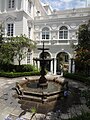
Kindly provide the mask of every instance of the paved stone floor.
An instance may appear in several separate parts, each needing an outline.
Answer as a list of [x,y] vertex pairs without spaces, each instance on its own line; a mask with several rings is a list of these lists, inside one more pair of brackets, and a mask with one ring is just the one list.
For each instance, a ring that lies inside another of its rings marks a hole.
[[[21,81],[26,79],[24,77],[14,78],[6,78],[0,77],[0,120],[5,120],[5,117],[9,116],[13,119],[10,120],[18,120],[17,117],[18,119],[18,115],[19,117],[21,113],[22,115],[22,117],[26,119],[23,120],[29,120],[31,118],[32,114],[33,113],[28,112],[28,111],[24,113],[25,112],[21,109],[21,105],[18,103],[18,99],[16,99],[13,97],[11,96],[15,95],[16,92],[12,89],[15,85],[16,82]],[[66,119],[70,117],[72,114],[72,116],[78,113],[80,114],[82,109],[86,111],[90,111],[84,103],[82,99],[81,102],[83,102],[83,104],[81,105],[74,105],[70,107],[72,108],[68,109],[68,113],[66,114],[67,113],[63,113],[61,114],[60,110],[56,111],[57,112],[52,112],[52,111],[47,113],[47,115],[43,114],[36,113],[32,120],[40,120],[42,117],[42,120],[60,120],[62,117],[62,119]],[[76,81],[69,80],[69,86],[73,86],[75,88],[79,87],[80,90],[84,90],[88,88],[87,87],[80,83],[74,82]],[[65,79],[62,77],[60,77],[60,79]]]
[[18,78],[20,79],[16,78],[13,79],[9,78],[10,79],[1,77],[0,80],[0,120],[4,120],[5,117],[9,114],[13,114],[13,113],[17,115],[19,115],[21,112],[22,111],[19,104],[18,103],[18,99],[15,99],[12,97],[15,93],[15,91],[11,89],[15,86],[15,83],[20,80],[23,80],[25,78]]

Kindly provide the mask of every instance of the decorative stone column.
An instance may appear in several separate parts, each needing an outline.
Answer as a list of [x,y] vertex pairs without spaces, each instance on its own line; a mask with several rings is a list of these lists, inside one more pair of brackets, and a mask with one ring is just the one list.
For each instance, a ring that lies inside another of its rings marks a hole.
[[71,57],[69,60],[69,73],[71,73]]
[[51,61],[51,66],[50,70],[53,74],[53,61]]
[[7,6],[7,0],[5,0],[4,8],[4,12],[6,12]]
[[40,62],[38,62],[37,65],[38,69],[40,69]]
[[73,58],[72,61],[72,73],[75,73],[75,62]]
[[75,71],[75,62],[73,58],[70,58],[69,61],[69,73],[74,73]]
[[54,73],[56,76],[56,67],[57,61],[56,63],[56,58],[54,58]]
[[54,57],[53,59],[53,75],[54,73]]

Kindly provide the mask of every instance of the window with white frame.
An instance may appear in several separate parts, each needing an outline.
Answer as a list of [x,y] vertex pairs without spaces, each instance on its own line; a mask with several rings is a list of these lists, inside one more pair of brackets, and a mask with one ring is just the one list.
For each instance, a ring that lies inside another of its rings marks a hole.
[[28,11],[31,13],[32,2],[28,0]]
[[31,27],[28,27],[28,36],[30,39],[31,33]]
[[7,26],[7,36],[13,36],[14,28],[14,27],[13,23],[8,23]]
[[46,27],[42,29],[42,39],[49,39],[50,35],[49,28]]
[[8,8],[14,8],[15,6],[15,0],[9,0],[8,4]]
[[59,30],[59,39],[68,39],[68,28],[66,26],[62,26]]
[[30,64],[31,56],[31,52],[29,50],[27,53],[27,64]]

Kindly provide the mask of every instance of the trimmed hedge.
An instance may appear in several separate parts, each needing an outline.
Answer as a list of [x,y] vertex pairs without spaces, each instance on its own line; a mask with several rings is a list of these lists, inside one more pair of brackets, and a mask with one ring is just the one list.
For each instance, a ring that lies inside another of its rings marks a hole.
[[82,82],[88,85],[90,85],[90,77],[81,76],[81,75],[73,73],[64,73],[63,77],[75,80]]
[[5,77],[12,78],[25,76],[29,76],[40,75],[40,72],[36,71],[33,71],[29,72],[0,72],[0,77]]
[[6,64],[2,64],[4,65],[0,64],[0,71],[7,72],[28,72],[36,70],[35,66],[28,64],[30,65],[20,65]]

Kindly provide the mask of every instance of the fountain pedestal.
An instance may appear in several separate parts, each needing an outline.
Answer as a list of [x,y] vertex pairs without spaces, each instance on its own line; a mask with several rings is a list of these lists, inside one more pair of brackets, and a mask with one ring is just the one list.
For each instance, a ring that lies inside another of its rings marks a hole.
[[[46,88],[48,86],[47,79],[45,77],[46,72],[45,71],[45,60],[46,62],[44,54],[45,52],[43,51],[48,50],[50,50],[48,48],[44,48],[44,40],[43,42],[43,48],[38,48],[38,50],[42,50],[42,58],[38,59],[40,58],[36,59],[41,62],[41,69],[40,73],[41,77],[40,75],[38,86],[42,88]],[[35,59],[34,58],[34,60],[35,60]]]
[[42,88],[46,88],[48,85],[47,78],[46,80],[45,76],[41,76],[39,79],[39,81],[38,86]]

